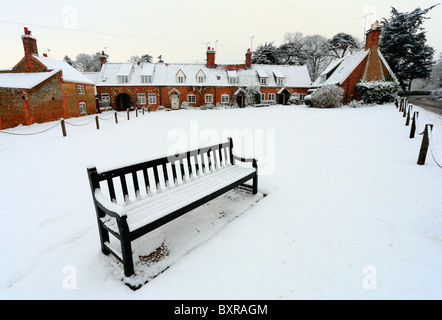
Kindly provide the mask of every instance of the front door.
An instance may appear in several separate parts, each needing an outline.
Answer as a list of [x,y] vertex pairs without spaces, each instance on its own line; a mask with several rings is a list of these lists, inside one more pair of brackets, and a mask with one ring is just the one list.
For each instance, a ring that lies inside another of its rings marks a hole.
[[179,108],[179,98],[178,94],[173,94],[170,96],[171,104],[171,108],[174,110],[178,110]]

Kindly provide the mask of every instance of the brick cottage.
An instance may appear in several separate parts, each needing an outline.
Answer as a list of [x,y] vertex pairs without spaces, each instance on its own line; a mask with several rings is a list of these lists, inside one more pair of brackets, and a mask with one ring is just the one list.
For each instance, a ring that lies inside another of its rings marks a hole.
[[178,109],[186,102],[191,108],[210,104],[214,105],[219,104],[225,105],[237,103],[240,108],[246,106],[246,89],[252,88],[259,93],[263,102],[286,104],[293,93],[298,93],[301,99],[306,95],[311,84],[311,80],[306,66],[272,65],[251,65],[251,50],[246,51],[244,64],[216,64],[215,57],[215,51],[209,47],[206,52],[207,58],[206,63],[196,64],[180,64],[159,62],[155,63],[140,62],[134,63],[106,63],[103,52],[102,68],[96,82],[96,89],[101,105],[110,106],[115,110],[124,110],[135,107],[148,107],[152,110],[156,110],[160,106],[173,109]]
[[7,70],[0,70],[0,129],[10,128],[21,124],[26,125],[56,120],[63,118],[76,117],[97,112],[96,108],[94,88],[94,83],[81,73],[65,62],[49,58],[44,53],[42,57],[38,53],[37,41],[29,29],[25,28],[22,38],[25,56],[12,68]]
[[355,87],[358,82],[363,81],[394,81],[398,83],[397,79],[378,47],[381,29],[377,21],[366,33],[366,39],[365,48],[351,55],[332,61],[314,82],[311,88],[317,88],[326,84],[335,84],[344,89],[343,102],[346,104],[353,100],[359,100]]

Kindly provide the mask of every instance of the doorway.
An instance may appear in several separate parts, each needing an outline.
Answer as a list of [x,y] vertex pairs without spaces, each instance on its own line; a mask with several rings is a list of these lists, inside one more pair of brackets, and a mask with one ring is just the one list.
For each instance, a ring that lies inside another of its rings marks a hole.
[[133,108],[133,101],[129,94],[123,93],[117,96],[115,101],[116,103],[116,108],[118,111],[122,111],[127,110]]

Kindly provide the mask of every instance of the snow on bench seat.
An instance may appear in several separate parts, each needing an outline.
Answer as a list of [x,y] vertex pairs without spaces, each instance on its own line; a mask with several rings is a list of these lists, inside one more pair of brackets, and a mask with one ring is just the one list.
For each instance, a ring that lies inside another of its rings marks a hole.
[[[199,199],[233,183],[239,179],[251,174],[256,170],[253,168],[247,168],[236,165],[229,166],[221,168],[214,172],[201,176],[195,178],[182,184],[177,185],[159,193],[151,195],[146,198],[130,203],[121,206],[112,202],[104,197],[97,197],[97,199],[103,206],[115,209],[118,205],[120,214],[126,214],[129,228],[131,232],[189,204]],[[118,227],[115,219],[109,219],[108,216],[102,219],[106,226],[115,232],[118,232]],[[101,191],[97,190],[96,193]]]

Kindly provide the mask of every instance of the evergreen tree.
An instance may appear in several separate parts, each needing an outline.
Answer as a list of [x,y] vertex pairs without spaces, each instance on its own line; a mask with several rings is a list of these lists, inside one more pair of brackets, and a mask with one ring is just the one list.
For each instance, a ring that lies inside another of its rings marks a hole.
[[307,59],[306,53],[304,52],[302,48],[302,43],[301,45],[297,43],[289,42],[290,43],[285,43],[281,45],[278,49],[278,53],[280,60],[281,64],[296,65],[304,65]]
[[423,10],[418,8],[410,12],[398,12],[393,6],[391,12],[391,18],[382,20],[382,30],[379,48],[398,79],[403,90],[410,89],[413,79],[422,78],[426,78],[430,75],[433,62],[434,49],[427,45],[425,33],[422,24],[427,18],[423,16],[436,6],[435,5]]
[[252,63],[255,64],[280,64],[280,60],[279,55],[278,48],[273,45],[273,42],[267,43],[267,42],[263,45],[259,45],[252,55]]
[[349,34],[341,32],[332,37],[328,42],[328,48],[330,53],[333,57],[340,58],[344,57],[347,53],[351,53],[355,50],[360,50],[358,42],[354,37]]

